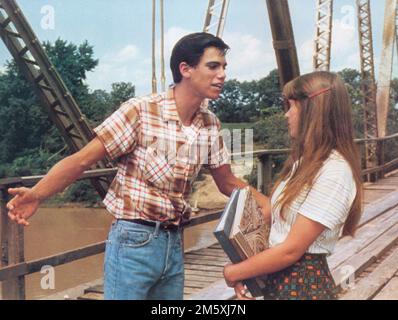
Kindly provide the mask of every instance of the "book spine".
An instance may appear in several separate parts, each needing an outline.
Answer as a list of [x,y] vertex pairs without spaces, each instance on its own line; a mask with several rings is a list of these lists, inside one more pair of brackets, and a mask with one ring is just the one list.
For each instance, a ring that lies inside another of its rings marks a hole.
[[253,297],[257,297],[262,296],[264,295],[263,291],[262,286],[260,286],[258,282],[261,281],[253,278],[249,279],[247,279],[243,281],[243,284],[247,286],[247,288],[250,292]]
[[227,235],[226,235],[222,232],[216,232],[214,234],[221,246],[228,256],[232,263],[238,263],[242,261],[241,257],[238,255],[235,249]]

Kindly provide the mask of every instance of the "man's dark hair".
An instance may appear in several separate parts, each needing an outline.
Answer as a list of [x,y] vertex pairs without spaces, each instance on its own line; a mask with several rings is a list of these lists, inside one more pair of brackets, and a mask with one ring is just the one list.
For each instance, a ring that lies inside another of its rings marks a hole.
[[186,62],[189,66],[193,67],[197,66],[206,48],[210,47],[214,47],[218,49],[225,55],[229,47],[223,40],[209,33],[200,32],[198,33],[193,33],[185,36],[178,41],[174,47],[171,56],[170,63],[170,67],[172,72],[174,83],[178,83],[182,80],[182,76],[179,69],[180,62]]

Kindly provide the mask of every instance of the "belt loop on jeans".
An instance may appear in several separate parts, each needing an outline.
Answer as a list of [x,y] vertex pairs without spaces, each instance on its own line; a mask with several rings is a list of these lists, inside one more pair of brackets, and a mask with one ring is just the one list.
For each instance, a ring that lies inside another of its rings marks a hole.
[[156,223],[154,234],[154,237],[157,238],[158,236],[159,230],[161,223],[160,221],[156,221],[155,223]]

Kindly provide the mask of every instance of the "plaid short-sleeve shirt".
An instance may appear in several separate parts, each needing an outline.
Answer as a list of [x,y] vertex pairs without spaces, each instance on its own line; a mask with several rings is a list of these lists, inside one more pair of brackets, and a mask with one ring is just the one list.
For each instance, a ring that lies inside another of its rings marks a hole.
[[191,209],[187,200],[191,190],[191,185],[203,164],[211,168],[217,168],[230,162],[229,154],[220,133],[220,123],[218,119],[207,107],[208,102],[204,101],[196,113],[191,126],[191,135],[187,136],[179,119],[174,98],[174,90],[172,86],[166,93],[138,98],[134,98],[122,104],[122,106],[94,130],[96,134],[104,145],[107,152],[112,159],[117,160],[118,171],[104,200],[107,210],[117,218],[130,219],[141,219],[174,223],[178,224],[189,220]]

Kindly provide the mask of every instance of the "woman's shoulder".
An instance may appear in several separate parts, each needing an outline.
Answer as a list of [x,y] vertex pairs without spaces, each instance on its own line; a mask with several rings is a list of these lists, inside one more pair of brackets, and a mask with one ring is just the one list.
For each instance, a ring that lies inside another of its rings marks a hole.
[[322,169],[321,168],[321,173],[325,173],[332,174],[336,176],[342,176],[347,178],[351,178],[352,176],[352,171],[351,167],[346,159],[336,150],[332,150],[332,151],[329,156],[324,163]]
[[330,167],[337,166],[342,168],[347,167],[345,168],[350,168],[350,166],[348,162],[338,150],[333,149],[330,154],[329,156],[324,163],[324,166],[328,166]]

